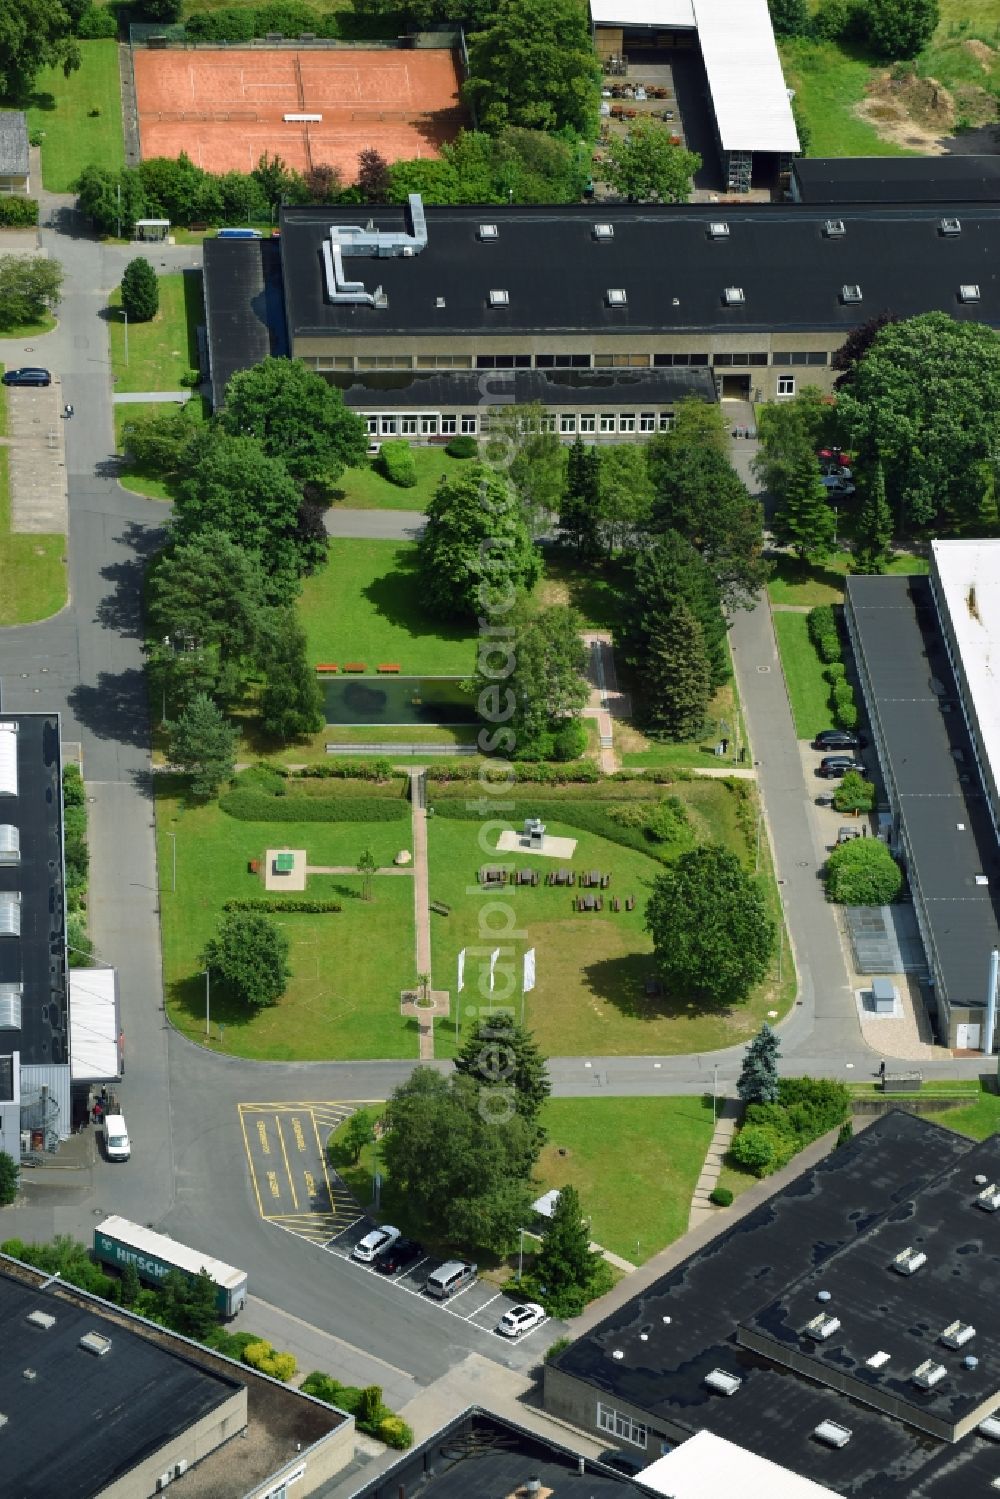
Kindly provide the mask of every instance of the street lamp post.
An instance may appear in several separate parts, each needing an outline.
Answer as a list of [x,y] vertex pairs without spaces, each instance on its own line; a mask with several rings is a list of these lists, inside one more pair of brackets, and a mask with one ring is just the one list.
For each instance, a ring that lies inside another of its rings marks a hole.
[[166,829],[166,835],[171,838],[172,844],[172,880],[171,887],[172,893],[176,893],[176,833]]
[[717,1065],[713,1065],[713,1126],[717,1121],[717,1097],[718,1069]]
[[206,985],[205,990],[206,1014],[206,1038],[210,1037],[210,969],[206,967],[205,974]]
[[523,1261],[523,1236],[524,1232],[523,1228],[519,1228],[519,1252],[517,1282],[520,1285],[522,1279]]

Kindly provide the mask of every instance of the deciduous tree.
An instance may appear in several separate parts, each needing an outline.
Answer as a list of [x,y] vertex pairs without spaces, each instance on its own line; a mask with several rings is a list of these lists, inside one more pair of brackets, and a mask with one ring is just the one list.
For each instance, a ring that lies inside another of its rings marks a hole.
[[215,980],[220,978],[234,995],[253,1010],[274,1005],[284,993],[290,973],[288,963],[289,939],[284,929],[270,916],[257,912],[234,912],[223,914],[216,935],[206,945],[201,959]]
[[172,477],[182,465],[184,452],[197,430],[195,405],[190,402],[181,405],[156,406],[155,410],[127,416],[122,427],[122,444],[124,452],[131,461],[161,478]]
[[38,322],[58,303],[62,288],[63,270],[59,262],[42,256],[30,257],[3,255],[0,259],[0,328],[8,329],[18,325]]
[[208,695],[202,692],[194,695],[176,720],[165,725],[168,734],[170,761],[183,772],[191,776],[191,791],[197,798],[208,798],[215,794],[220,784],[233,774],[238,734]]
[[138,256],[129,262],[123,275],[120,288],[122,310],[132,322],[147,322],[155,318],[159,305],[159,287],[156,273],[150,262],[144,256]]
[[613,444],[599,450],[598,490],[598,534],[609,557],[613,557],[618,551],[634,549],[640,534],[649,522],[654,493],[644,446],[637,444]]
[[688,202],[692,189],[694,176],[702,164],[702,158],[673,141],[667,128],[652,119],[640,119],[631,124],[626,135],[612,137],[603,149],[602,178],[617,195],[630,201],[676,203]]
[[827,900],[848,905],[887,905],[896,900],[902,892],[904,882],[901,868],[883,842],[875,838],[860,838],[838,845],[829,854],[825,870]]
[[32,90],[37,75],[44,67],[61,67],[65,77],[80,67],[80,47],[71,34],[72,18],[58,0],[5,0],[0,9],[0,95],[17,102],[25,101]]
[[688,997],[710,1005],[729,1006],[745,1002],[753,986],[764,978],[774,948],[775,930],[757,880],[745,872],[738,858],[718,844],[705,844],[684,853],[655,880],[647,905],[645,925],[653,940],[657,967],[671,996]]
[[864,6],[860,7],[864,30],[869,46],[876,55],[886,60],[914,58],[929,44],[940,18],[938,0],[865,0]]
[[521,759],[567,758],[559,749],[558,739],[589,698],[589,687],[585,679],[586,653],[581,636],[583,621],[574,609],[555,604],[534,614],[524,607],[509,617],[511,635],[493,645],[483,640],[475,682],[481,711],[489,724],[499,722],[505,725],[506,753]]
[[222,531],[247,550],[257,554],[267,577],[278,580],[278,593],[285,593],[289,580],[298,577],[308,565],[297,543],[301,491],[280,459],[268,457],[255,437],[228,435],[206,427],[193,437],[186,472],[179,484],[172,525],[174,536],[183,542],[206,530]]
[[331,486],[347,466],[362,464],[368,444],[363,419],[345,406],[340,392],[300,360],[270,357],[252,367],[238,372],[229,380],[219,425],[230,435],[255,437],[267,458],[280,460],[296,481]]
[[466,98],[476,107],[482,128],[493,134],[510,125],[555,132],[565,127],[590,140],[596,133],[601,72],[594,53],[586,8],[573,0],[499,0],[487,28],[469,36],[470,76],[463,89]]
[[464,465],[460,472],[441,481],[428,507],[426,526],[418,544],[417,559],[422,591],[430,611],[445,618],[474,617],[499,599],[507,606],[513,592],[532,589],[540,574],[540,560],[525,521],[518,494],[505,476],[477,462]]
[[533,533],[543,529],[558,511],[563,492],[567,465],[567,451],[555,433],[548,430],[546,413],[540,403],[531,405],[502,407],[490,413],[487,455],[491,462],[505,469],[521,500],[527,522]]
[[308,661],[306,634],[292,610],[281,609],[274,612],[262,644],[259,660],[265,676],[260,703],[261,725],[266,733],[284,742],[300,739],[319,730],[324,723],[322,694],[315,670]]

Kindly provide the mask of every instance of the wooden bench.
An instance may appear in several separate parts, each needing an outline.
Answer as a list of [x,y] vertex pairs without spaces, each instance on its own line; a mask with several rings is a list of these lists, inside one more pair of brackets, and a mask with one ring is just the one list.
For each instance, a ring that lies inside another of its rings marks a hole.
[[377,665],[377,672],[382,673],[400,673],[400,665],[395,663],[382,663]]
[[367,670],[365,663],[353,662],[344,664],[343,669],[344,673],[363,673]]
[[318,673],[336,673],[340,670],[337,663],[317,663],[315,668]]
[[439,914],[447,916],[451,914],[451,907],[444,903],[439,901],[429,901],[429,909]]
[[209,227],[207,223],[199,222],[191,222],[188,227],[191,232],[206,232]]

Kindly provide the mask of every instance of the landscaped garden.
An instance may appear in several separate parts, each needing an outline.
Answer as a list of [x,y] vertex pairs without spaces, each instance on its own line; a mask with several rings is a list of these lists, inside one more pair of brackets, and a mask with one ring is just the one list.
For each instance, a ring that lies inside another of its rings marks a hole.
[[125,393],[181,390],[190,371],[198,369],[197,325],[204,319],[201,273],[194,270],[158,276],[159,310],[150,322],[130,321],[127,328],[120,307],[120,290],[113,291],[109,300],[109,326],[112,365],[116,391]]
[[346,469],[338,481],[332,500],[338,508],[385,509],[424,511],[442,477],[451,477],[467,460],[457,459],[448,454],[442,446],[415,446],[410,449],[417,483],[407,487],[391,482],[382,471],[377,458],[360,467]]
[[[415,982],[412,875],[374,875],[371,901],[363,900],[361,874],[309,874],[307,898],[340,902],[340,912],[272,914],[291,939],[291,979],[279,1003],[256,1011],[226,996],[218,985],[210,998],[211,1046],[226,1053],[269,1060],[415,1056],[416,1026],[399,1015],[399,991]],[[157,842],[161,895],[161,925],[167,1012],[174,1025],[193,1039],[205,1040],[205,983],[202,951],[217,929],[225,901],[265,897],[260,875],[249,873],[252,860],[263,866],[266,848],[306,849],[309,865],[356,868],[363,849],[370,848],[379,867],[390,867],[397,852],[411,845],[409,810],[399,778],[374,788],[363,781],[295,782],[292,794],[314,804],[335,796],[343,809],[344,821],[249,821],[227,814],[216,800],[202,805],[185,805],[176,786],[165,786],[157,798]],[[362,802],[372,798],[388,803],[394,821],[353,820]],[[274,799],[279,814],[289,812],[290,797]]]
[[84,166],[96,162],[113,171],[124,164],[118,48],[113,40],[79,42],[81,67],[65,76],[60,66],[40,70],[28,109],[29,134],[42,133],[41,148],[43,184],[49,192],[71,192]]
[[[0,446],[0,626],[29,623],[50,617],[66,604],[67,585],[66,568],[67,537],[58,533],[14,533],[11,529],[11,506],[8,450]],[[0,436],[7,431],[7,393],[3,389],[0,393]]]
[[776,612],[772,618],[797,737],[801,739],[812,739],[820,731],[831,726],[830,685],[823,677],[823,664],[809,635],[808,616],[802,613]]
[[[675,1054],[736,1044],[755,1031],[768,1011],[788,1009],[794,989],[794,973],[786,957],[780,985],[775,967],[746,1005],[719,1008],[663,996],[656,978],[652,940],[643,927],[650,886],[668,861],[695,844],[711,839],[751,862],[755,812],[747,813],[745,782],[734,787],[714,780],[686,780],[663,788],[646,781],[604,781],[595,786],[519,787],[515,798],[505,795],[481,842],[480,829],[493,814],[466,809],[471,787],[431,782],[427,798],[434,811],[428,830],[431,899],[449,907],[449,914],[432,914],[434,983],[451,992],[452,1016],[436,1026],[436,1053],[449,1056],[455,1050],[455,1007],[461,1002],[460,1027],[490,1002],[488,979],[489,952],[498,945],[514,979],[513,991],[499,964],[493,1002],[520,1008],[521,962],[526,949],[536,950],[537,987],[524,997],[525,1022],[546,1055]],[[519,852],[490,856],[502,827],[519,828],[525,816],[541,816],[549,835],[577,840],[572,858],[558,859]],[[546,885],[545,875],[564,867],[611,876],[609,884],[596,890],[604,908],[579,912],[576,902],[592,894],[590,887]],[[496,862],[539,872],[538,885],[505,885],[488,894],[477,882],[477,870]],[[513,933],[479,931],[479,911],[490,900],[515,912]],[[644,821],[668,793],[680,801],[652,814],[667,837],[651,838],[642,830]],[[467,951],[464,994],[456,992],[457,956],[464,947]]]

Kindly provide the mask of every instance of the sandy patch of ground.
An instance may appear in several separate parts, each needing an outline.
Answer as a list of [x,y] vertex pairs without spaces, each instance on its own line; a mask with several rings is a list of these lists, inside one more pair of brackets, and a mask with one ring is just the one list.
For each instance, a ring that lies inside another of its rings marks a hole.
[[967,39],[962,44],[965,50],[977,60],[986,72],[992,68],[996,56],[995,50],[983,41],[976,39]]
[[857,115],[871,125],[883,139],[924,154],[944,154],[945,148],[941,140],[954,128],[955,114],[954,100],[948,90],[934,80],[921,78],[911,74],[895,79],[887,69],[874,75],[865,98],[855,107]]

